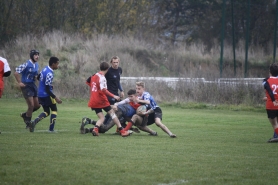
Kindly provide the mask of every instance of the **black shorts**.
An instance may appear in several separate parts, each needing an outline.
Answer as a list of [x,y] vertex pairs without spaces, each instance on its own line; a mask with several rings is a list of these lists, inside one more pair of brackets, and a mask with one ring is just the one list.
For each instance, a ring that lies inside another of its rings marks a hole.
[[101,111],[102,113],[102,109],[106,112],[108,112],[112,109],[111,106],[106,106],[108,107],[100,108],[90,108],[95,111],[96,114],[100,113]]
[[268,118],[273,119],[276,117],[278,117],[278,110],[267,110],[267,112]]
[[151,125],[151,124],[155,123],[155,118],[160,118],[162,121],[162,111],[160,107],[157,107],[157,108],[153,110],[155,111],[148,116],[148,120],[147,125]]
[[26,82],[25,87],[21,87],[22,92],[25,99],[29,97],[37,97],[37,87],[35,83],[27,83]]
[[38,98],[39,102],[42,106],[50,106],[54,104],[56,104],[55,98],[54,100],[53,98],[49,96],[47,97],[40,97]]

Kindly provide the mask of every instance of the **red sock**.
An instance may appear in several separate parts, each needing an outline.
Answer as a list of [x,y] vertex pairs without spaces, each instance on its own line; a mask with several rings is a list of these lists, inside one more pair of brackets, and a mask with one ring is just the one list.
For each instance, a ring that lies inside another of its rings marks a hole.
[[278,129],[277,127],[274,131],[278,136]]
[[124,129],[124,131],[127,131],[132,127],[132,123],[130,122],[128,122],[128,123]]

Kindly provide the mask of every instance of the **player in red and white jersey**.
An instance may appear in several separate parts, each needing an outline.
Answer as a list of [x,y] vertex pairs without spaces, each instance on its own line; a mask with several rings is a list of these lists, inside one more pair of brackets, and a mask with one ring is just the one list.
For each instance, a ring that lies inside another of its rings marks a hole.
[[8,63],[7,59],[4,58],[0,56],[0,97],[1,99],[4,88],[4,84],[3,77],[7,77],[10,76],[11,72],[11,70]]
[[266,109],[268,117],[269,120],[274,130],[274,137],[267,141],[270,142],[278,142],[277,136],[278,136],[278,91],[278,63],[274,63],[269,66],[270,77],[265,79],[264,78],[263,84],[265,89],[266,97]]
[[123,130],[119,120],[115,114],[114,110],[111,107],[106,95],[114,98],[118,100],[120,97],[115,95],[111,93],[107,90],[107,84],[105,76],[110,66],[107,62],[102,62],[100,65],[100,71],[87,79],[86,84],[90,86],[90,99],[88,103],[88,107],[95,111],[99,119],[98,119],[94,128],[92,132],[93,136],[98,136],[99,134],[99,128],[101,124],[103,124],[105,118],[102,109],[109,114],[117,126],[120,132],[123,137],[129,136],[129,132]]

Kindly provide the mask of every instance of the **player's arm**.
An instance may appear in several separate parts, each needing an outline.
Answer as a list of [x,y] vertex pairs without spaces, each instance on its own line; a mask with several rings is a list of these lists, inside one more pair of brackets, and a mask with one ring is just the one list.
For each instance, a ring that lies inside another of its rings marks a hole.
[[272,90],[267,80],[264,80],[264,84],[263,82],[264,87],[269,95],[273,103],[275,100],[275,98]]
[[9,66],[8,61],[5,59],[3,60],[4,64],[4,72],[3,76],[6,77],[10,76],[11,72],[11,70]]
[[127,98],[123,100],[114,104],[115,105],[117,106],[120,105],[127,103],[131,102],[130,101],[129,98]]
[[25,69],[27,67],[27,63],[23,63],[25,64],[22,64],[17,67],[16,67],[14,75],[15,76],[16,80],[18,83],[20,87],[25,87],[25,83],[24,85],[21,81],[20,73],[22,73]]
[[118,85],[120,92],[120,97],[123,98],[124,96],[124,92],[121,84],[119,80]]
[[117,100],[121,99],[120,98],[120,97],[115,95],[110,92],[105,88],[103,88],[102,91],[102,93],[103,91],[105,95],[106,93],[106,95],[111,97]]
[[53,79],[53,75],[50,73],[49,72],[46,76],[45,87],[45,92],[51,97],[57,101],[57,103],[62,103],[62,102],[51,90],[51,86]]
[[4,73],[4,77],[6,77],[10,76],[11,72],[12,71],[8,71]]
[[86,81],[86,83],[89,87],[90,85],[91,79],[91,75]]

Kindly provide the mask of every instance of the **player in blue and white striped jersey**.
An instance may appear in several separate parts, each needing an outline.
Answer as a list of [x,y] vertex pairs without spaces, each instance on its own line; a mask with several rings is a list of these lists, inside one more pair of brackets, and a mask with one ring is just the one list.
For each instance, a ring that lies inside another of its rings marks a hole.
[[154,99],[150,94],[150,93],[145,91],[145,83],[143,82],[136,82],[136,92],[138,96],[139,100],[139,103],[143,103],[148,105],[148,111],[143,114],[144,115],[148,115],[148,120],[147,125],[150,125],[154,123],[159,127],[172,138],[176,138],[176,135],[171,132],[161,121],[162,121],[162,111],[160,107],[157,104]]
[[40,108],[37,95],[37,87],[35,83],[37,75],[38,75],[39,67],[38,63],[39,57],[39,51],[34,49],[30,51],[30,59],[25,62],[17,67],[16,67],[14,75],[22,91],[24,97],[26,101],[28,108],[26,112],[20,114],[20,115],[23,119],[26,125],[26,128],[28,128],[30,122],[32,117],[32,113]]
[[[56,57],[51,57],[49,60],[49,66],[46,66],[41,72],[38,77],[39,81],[39,88],[38,92],[39,102],[42,106],[44,110],[33,122],[32,120],[29,128],[31,133],[32,131],[33,133],[35,125],[40,121],[46,117],[50,115],[50,122],[49,131],[52,132],[54,131],[54,128],[57,115],[57,109],[56,102],[60,104],[62,102],[53,92],[53,87],[52,85],[54,77],[54,70],[58,69],[59,61],[60,60]],[[50,109],[51,111],[51,116],[50,113]]]

